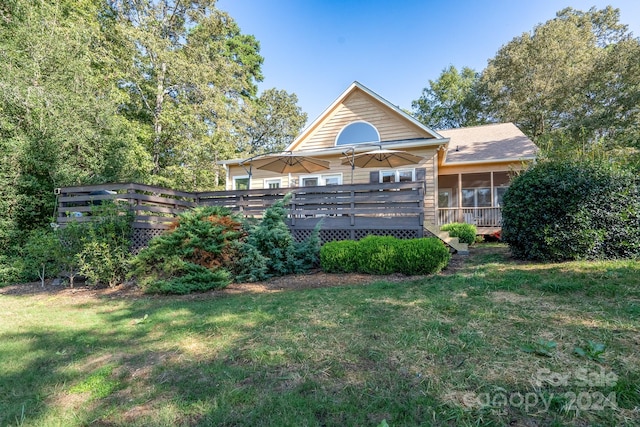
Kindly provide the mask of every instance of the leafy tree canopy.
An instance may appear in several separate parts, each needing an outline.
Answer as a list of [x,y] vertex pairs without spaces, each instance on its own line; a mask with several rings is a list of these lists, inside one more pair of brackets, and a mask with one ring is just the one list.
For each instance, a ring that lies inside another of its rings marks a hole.
[[422,95],[419,99],[412,102],[412,107],[415,115],[423,124],[436,130],[479,125],[488,123],[490,120],[483,115],[481,99],[477,91],[480,74],[470,68],[464,66],[459,72],[453,65],[443,70],[437,80],[429,80],[429,87],[423,89]]

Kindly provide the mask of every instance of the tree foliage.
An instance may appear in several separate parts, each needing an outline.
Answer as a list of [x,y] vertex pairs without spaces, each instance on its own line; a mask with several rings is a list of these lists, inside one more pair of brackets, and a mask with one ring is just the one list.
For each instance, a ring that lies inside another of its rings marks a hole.
[[253,118],[247,128],[248,145],[247,150],[251,155],[284,150],[297,136],[307,121],[307,115],[297,105],[298,100],[296,94],[290,94],[283,90],[272,88],[263,92],[254,105]]
[[423,89],[421,98],[412,102],[412,108],[417,119],[427,126],[437,130],[479,125],[489,123],[490,119],[484,116],[482,101],[478,91],[480,74],[470,68],[464,66],[459,73],[455,66],[450,66],[442,71],[437,80],[429,80],[429,87]]
[[639,112],[637,106],[640,99],[640,70],[637,59],[640,51],[640,41],[632,37],[625,25],[619,23],[619,10],[609,6],[600,10],[593,8],[586,12],[568,8],[561,10],[556,17],[515,38],[500,49],[483,72],[481,81],[491,114],[500,120],[514,122],[530,137],[548,152],[556,154],[563,152],[579,152],[583,154],[597,152],[610,154],[612,149],[619,148],[630,154],[628,149],[637,144]]
[[17,255],[31,230],[47,227],[55,213],[56,202],[53,189],[60,186],[125,181],[164,185],[184,190],[213,189],[221,185],[218,161],[244,154],[250,128],[265,136],[252,141],[253,151],[285,143],[304,121],[304,116],[295,105],[295,95],[273,89],[258,97],[258,84],[262,79],[262,58],[256,38],[242,33],[235,21],[226,13],[215,8],[215,0],[62,0],[53,2],[42,0],[11,0],[0,3],[0,198],[0,251],[11,256]]

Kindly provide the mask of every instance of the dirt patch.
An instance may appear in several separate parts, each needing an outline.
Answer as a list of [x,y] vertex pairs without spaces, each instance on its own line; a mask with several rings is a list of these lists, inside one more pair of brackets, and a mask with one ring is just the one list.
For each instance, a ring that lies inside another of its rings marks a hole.
[[[273,278],[267,281],[252,283],[232,283],[224,289],[181,296],[171,296],[172,298],[187,299],[207,299],[215,297],[248,293],[265,293],[353,285],[363,285],[379,281],[396,282],[411,280],[418,280],[426,276],[407,276],[400,274],[384,275],[352,274],[338,274],[326,273],[317,269],[306,273]],[[0,295],[11,295],[16,296],[31,295],[47,297],[56,296],[71,297],[78,300],[98,298],[149,297],[161,298],[164,296],[152,296],[145,294],[134,284],[123,284],[113,288],[105,287],[92,287],[77,283],[73,289],[62,285],[53,285],[49,280],[43,288],[40,282],[23,283],[0,288]],[[454,253],[448,267],[439,274],[446,275],[454,274],[463,267],[469,256],[462,256]]]

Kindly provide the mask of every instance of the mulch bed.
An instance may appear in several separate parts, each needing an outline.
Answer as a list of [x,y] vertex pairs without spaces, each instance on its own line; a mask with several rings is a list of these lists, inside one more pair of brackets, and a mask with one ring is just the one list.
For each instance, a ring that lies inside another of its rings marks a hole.
[[[77,298],[120,298],[125,297],[142,298],[154,298],[203,299],[246,293],[263,293],[353,285],[367,284],[379,281],[396,282],[411,280],[417,280],[425,276],[407,276],[400,274],[385,275],[351,274],[339,274],[325,273],[317,269],[307,273],[273,278],[264,282],[248,283],[233,283],[223,289],[181,296],[156,296],[144,294],[141,289],[134,284],[123,284],[113,288],[105,287],[86,286],[82,283],[76,283],[74,288],[58,285],[52,285],[50,281],[46,281],[43,288],[40,282],[32,282],[12,285],[0,288],[0,295],[27,296],[27,295],[52,296],[56,295]],[[439,274],[449,275],[454,273],[464,265],[467,256],[453,255],[448,268]]]

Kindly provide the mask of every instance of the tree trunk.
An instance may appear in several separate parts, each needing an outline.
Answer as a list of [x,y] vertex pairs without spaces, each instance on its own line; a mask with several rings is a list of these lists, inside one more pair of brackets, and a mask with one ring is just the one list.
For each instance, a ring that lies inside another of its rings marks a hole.
[[153,155],[153,174],[155,175],[159,174],[160,168],[159,162],[160,156],[160,151],[162,128],[162,124],[160,120],[160,116],[162,111],[164,96],[164,85],[167,66],[166,62],[161,62],[160,66],[160,70],[158,74],[158,79],[156,93],[156,99],[154,113],[154,132]]

